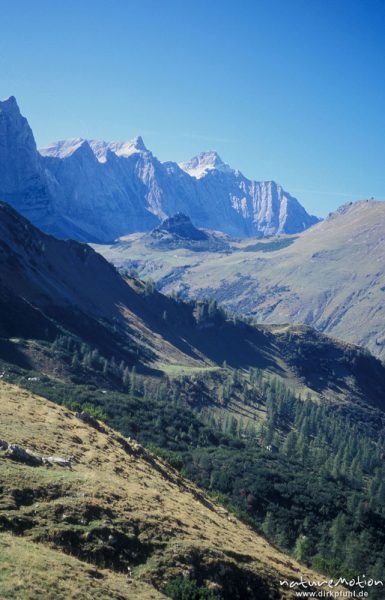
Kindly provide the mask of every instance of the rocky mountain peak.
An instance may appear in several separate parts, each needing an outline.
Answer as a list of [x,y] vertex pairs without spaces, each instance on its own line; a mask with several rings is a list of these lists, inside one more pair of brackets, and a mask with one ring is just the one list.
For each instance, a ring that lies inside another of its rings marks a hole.
[[144,152],[148,151],[148,150],[144,143],[143,138],[140,136],[136,136],[132,141],[131,143],[133,147],[139,151],[143,151]]
[[188,216],[182,213],[178,213],[163,220],[159,226],[152,230],[150,235],[155,238],[158,238],[164,235],[170,235],[193,241],[205,240],[209,237],[205,232],[195,227]]
[[0,102],[0,199],[7,201],[16,207],[19,211],[33,219],[39,214],[43,220],[49,212],[49,197],[46,180],[41,163],[41,159],[37,151],[33,133],[27,121],[20,112],[18,105],[14,96],[10,96],[9,98]]
[[130,140],[119,142],[109,142],[97,140],[89,140],[90,147],[99,161],[100,162],[106,162],[109,157],[109,152],[119,157],[128,158],[134,154],[143,153],[149,153],[149,151],[145,145],[141,136],[138,136]]
[[219,155],[216,151],[206,151],[208,152],[203,152],[185,162],[180,163],[179,165],[185,172],[194,177],[199,178],[205,176],[210,171],[215,170],[227,172],[233,172],[230,166],[223,162]]
[[66,140],[61,140],[53,143],[46,147],[39,149],[40,155],[47,157],[54,157],[64,159],[69,157],[82,148],[87,148],[89,145],[87,140],[80,137]]
[[[10,97],[0,102],[0,132],[3,149],[5,144],[15,146],[19,144],[23,139],[23,142],[36,149],[32,131],[26,119],[22,116],[16,100],[14,96],[10,96]],[[6,158],[5,156],[1,158]]]
[[0,111],[15,112],[20,112],[16,99],[14,96],[10,96],[4,100],[0,100]]

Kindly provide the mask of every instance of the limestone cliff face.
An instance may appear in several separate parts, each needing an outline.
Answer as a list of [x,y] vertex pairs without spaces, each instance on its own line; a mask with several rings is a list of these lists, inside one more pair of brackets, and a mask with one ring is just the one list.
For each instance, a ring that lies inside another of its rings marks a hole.
[[32,217],[44,219],[44,212],[50,208],[50,195],[48,189],[48,184],[40,156],[37,151],[32,131],[27,121],[20,113],[14,96],[0,102],[0,193],[1,199],[11,203],[16,209]]
[[0,198],[8,202],[42,229],[61,237],[91,242],[109,242],[128,233],[151,230],[166,217],[181,212],[189,217],[196,226],[219,230],[233,236],[270,235],[280,233],[297,233],[314,224],[318,219],[308,214],[299,202],[274,182],[259,182],[251,181],[222,161],[216,152],[203,153],[185,163],[161,162],[147,149],[141,137],[122,143],[77,139],[60,141],[38,152],[32,132],[26,120],[21,114],[15,99],[12,97],[0,103]]

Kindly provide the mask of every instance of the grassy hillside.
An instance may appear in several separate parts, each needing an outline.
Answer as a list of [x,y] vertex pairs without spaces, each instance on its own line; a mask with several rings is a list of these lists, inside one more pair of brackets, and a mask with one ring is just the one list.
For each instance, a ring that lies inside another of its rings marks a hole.
[[126,439],[102,424],[88,425],[66,409],[12,385],[0,383],[1,416],[0,439],[18,444],[40,456],[72,457],[72,467],[32,465],[6,457],[6,452],[0,452],[0,465],[2,486],[0,512],[0,549],[3,568],[0,578],[0,594],[2,598],[30,600],[40,597],[60,599],[84,598],[155,599],[164,597],[170,583],[183,576],[196,583],[197,588],[212,590],[214,598],[255,599],[292,597],[279,586],[279,578],[298,579],[299,575],[314,578],[315,574],[279,552],[265,540],[164,463],[131,439]]
[[151,277],[156,281],[160,290],[165,292],[180,291],[184,297],[198,297],[213,296],[230,310],[255,317],[261,323],[305,323],[331,335],[366,347],[379,357],[385,357],[384,301],[385,277],[384,248],[385,202],[363,201],[343,207],[324,221],[297,236],[288,236],[270,240],[246,240],[233,242],[231,252],[214,253],[210,252],[203,253],[193,252],[185,248],[167,250],[155,249],[146,244],[146,237],[138,235],[130,236],[124,243],[96,248],[119,268],[133,268],[144,278]]

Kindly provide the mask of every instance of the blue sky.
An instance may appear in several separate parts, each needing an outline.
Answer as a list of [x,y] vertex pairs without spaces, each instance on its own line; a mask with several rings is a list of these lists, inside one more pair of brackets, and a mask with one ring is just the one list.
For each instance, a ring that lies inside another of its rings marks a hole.
[[122,140],[141,134],[147,146],[162,160],[184,160],[203,150],[216,149],[224,160],[254,180],[275,179],[301,201],[309,211],[322,216],[344,202],[365,197],[385,198],[385,2],[381,0],[205,0],[54,0],[15,0],[11,3],[0,0],[0,98],[15,95],[23,112],[33,128],[38,145],[69,137],[85,137]]

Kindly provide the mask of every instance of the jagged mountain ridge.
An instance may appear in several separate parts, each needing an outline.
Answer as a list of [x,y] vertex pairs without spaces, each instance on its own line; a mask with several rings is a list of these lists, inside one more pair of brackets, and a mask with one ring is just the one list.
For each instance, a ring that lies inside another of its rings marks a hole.
[[202,153],[186,163],[160,162],[145,146],[142,138],[138,137],[128,142],[108,142],[80,139],[60,141],[38,152],[29,123],[21,115],[15,99],[12,97],[0,103],[0,198],[10,203],[42,229],[59,237],[91,242],[109,242],[123,235],[137,231],[149,231],[165,218],[179,212],[188,215],[197,226],[220,230],[233,236],[268,235],[279,233],[294,233],[305,229],[319,220],[309,215],[297,200],[272,181],[266,182],[251,181],[224,163],[215,152]]

